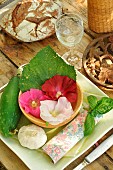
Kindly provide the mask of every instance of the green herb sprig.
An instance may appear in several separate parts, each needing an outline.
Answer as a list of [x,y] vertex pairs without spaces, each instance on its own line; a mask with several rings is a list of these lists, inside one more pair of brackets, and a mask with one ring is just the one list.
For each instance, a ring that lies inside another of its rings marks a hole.
[[102,97],[100,100],[96,99],[98,98],[92,95],[88,96],[87,98],[89,105],[89,109],[84,125],[84,136],[86,136],[90,135],[93,131],[95,127],[95,119],[94,119],[97,115],[101,115],[105,114],[111,110],[112,108],[113,110],[113,99],[108,97]]

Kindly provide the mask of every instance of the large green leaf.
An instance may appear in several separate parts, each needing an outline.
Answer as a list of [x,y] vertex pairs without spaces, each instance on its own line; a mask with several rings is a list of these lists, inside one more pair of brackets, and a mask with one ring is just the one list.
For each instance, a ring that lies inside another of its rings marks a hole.
[[41,85],[48,79],[54,76],[55,75],[59,74],[60,75],[65,75],[73,79],[74,80],[76,80],[76,73],[73,66],[71,66],[65,63],[63,59],[57,55],[55,51],[49,46],[47,46],[37,53],[37,55],[32,59],[31,59],[30,63],[25,66],[23,70],[22,75],[20,79],[20,90],[23,92],[28,90],[31,88],[36,88],[41,89]]

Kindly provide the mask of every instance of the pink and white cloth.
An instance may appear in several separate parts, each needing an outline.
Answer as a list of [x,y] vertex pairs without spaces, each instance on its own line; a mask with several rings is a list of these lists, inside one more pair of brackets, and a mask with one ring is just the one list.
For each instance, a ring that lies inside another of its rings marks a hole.
[[84,137],[84,129],[83,131],[85,119],[87,115],[87,111],[84,110],[84,112],[78,114],[78,116],[70,123],[61,131],[54,137],[44,145],[42,149],[43,149],[45,153],[46,153],[50,156],[54,163],[55,163],[61,159],[77,142]]

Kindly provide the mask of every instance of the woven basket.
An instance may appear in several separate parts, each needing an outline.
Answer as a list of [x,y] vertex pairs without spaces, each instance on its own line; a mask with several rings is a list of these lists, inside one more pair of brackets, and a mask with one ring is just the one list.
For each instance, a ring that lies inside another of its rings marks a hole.
[[98,33],[103,33],[112,32],[113,30],[113,0],[87,0],[88,4],[88,25],[91,30]]

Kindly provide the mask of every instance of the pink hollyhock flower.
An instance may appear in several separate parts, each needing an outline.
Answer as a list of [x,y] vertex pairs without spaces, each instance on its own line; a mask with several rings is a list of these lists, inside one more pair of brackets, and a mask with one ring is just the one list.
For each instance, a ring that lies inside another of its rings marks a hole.
[[60,123],[61,123],[67,119],[73,114],[73,110],[71,104],[67,99],[66,97],[61,97],[57,100],[59,101],[47,100],[46,100],[39,102],[41,103],[40,108],[40,117],[47,122],[48,122],[52,125],[56,125]]
[[30,89],[30,91],[27,91],[21,94],[19,98],[19,102],[21,106],[25,111],[25,112],[30,114],[38,118],[40,118],[40,101],[42,101],[46,99],[47,101],[48,97],[40,90],[36,89]]
[[56,100],[60,97],[63,96],[67,98],[69,102],[76,102],[77,98],[76,82],[72,79],[68,78],[70,77],[64,76],[56,75],[54,76],[45,82],[42,86],[42,90],[45,92],[47,96],[49,96],[51,100]]

